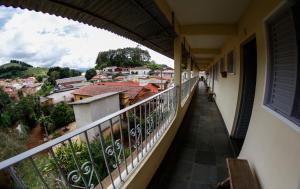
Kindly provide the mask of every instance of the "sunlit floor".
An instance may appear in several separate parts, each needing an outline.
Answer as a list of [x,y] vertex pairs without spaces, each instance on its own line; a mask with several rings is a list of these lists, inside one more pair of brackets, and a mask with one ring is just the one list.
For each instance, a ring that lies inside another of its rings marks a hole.
[[166,156],[148,187],[150,189],[155,189],[159,188],[168,189],[215,189],[218,181],[221,181],[227,177],[227,172],[225,158],[234,156],[233,155],[232,147],[222,118],[215,103],[211,102],[208,102],[205,87],[201,81],[195,93],[188,111],[182,124]]

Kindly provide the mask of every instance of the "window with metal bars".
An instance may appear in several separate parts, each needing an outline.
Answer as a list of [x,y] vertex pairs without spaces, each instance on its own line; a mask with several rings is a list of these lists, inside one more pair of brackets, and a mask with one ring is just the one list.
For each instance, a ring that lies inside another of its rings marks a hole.
[[233,49],[232,51],[230,51],[227,55],[227,72],[230,74],[235,74],[235,57]]
[[297,10],[297,6],[299,11],[299,2],[298,5],[294,5],[289,7],[284,7],[272,16],[266,23],[267,28],[269,57],[268,69],[267,86],[265,100],[265,105],[300,126],[300,85],[299,58],[300,42],[299,44],[300,32],[299,22],[300,20],[300,14]]

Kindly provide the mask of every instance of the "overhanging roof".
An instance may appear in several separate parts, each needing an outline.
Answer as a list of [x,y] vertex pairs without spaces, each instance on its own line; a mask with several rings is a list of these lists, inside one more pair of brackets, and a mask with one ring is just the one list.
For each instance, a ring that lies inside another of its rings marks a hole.
[[75,0],[0,0],[0,5],[16,7],[52,14],[81,22],[90,25],[107,30],[130,39],[150,48],[173,59],[173,40],[175,33],[172,26],[161,12],[153,0]]

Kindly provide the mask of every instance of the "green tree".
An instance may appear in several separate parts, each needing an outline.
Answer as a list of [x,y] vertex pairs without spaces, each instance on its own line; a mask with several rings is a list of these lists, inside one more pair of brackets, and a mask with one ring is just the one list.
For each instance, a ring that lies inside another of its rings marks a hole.
[[99,52],[98,56],[96,60],[96,69],[102,69],[105,67],[109,66],[128,67],[132,67],[143,66],[150,62],[151,57],[148,51],[140,49],[141,48],[137,47],[135,48],[125,48],[100,52]]
[[17,116],[17,118],[22,124],[30,128],[34,127],[37,120],[38,108],[38,103],[37,99],[33,96],[27,96],[22,98],[21,98],[19,102],[14,106],[14,112]]
[[43,85],[42,85],[40,90],[39,90],[37,94],[40,96],[48,96],[53,89],[53,85],[48,81],[45,81]]
[[39,75],[36,77],[36,79],[38,82],[42,82],[43,80],[43,76]]
[[152,70],[150,71],[158,70],[162,69],[162,66],[159,64],[157,64],[153,61],[152,61],[145,66],[150,69]]
[[55,81],[60,78],[60,73],[57,71],[53,71],[49,73],[48,71],[49,75],[48,81],[54,86],[55,85]]
[[56,105],[55,105],[50,115],[51,119],[52,119],[55,126],[55,128],[59,128],[63,127],[72,122],[75,121],[75,118],[73,110],[70,106],[64,103],[60,103]]
[[87,69],[85,76],[87,80],[89,80],[94,77],[97,73],[95,69],[89,69],[88,71]]
[[52,116],[41,116],[39,119],[40,124],[43,126],[48,133],[53,133],[55,130],[55,126],[53,121],[51,117]]
[[81,72],[77,70],[72,69],[65,67],[66,68],[56,67],[50,67],[47,73],[48,77],[49,75],[48,81],[53,85],[55,85],[55,80],[69,77],[80,76],[81,74]]
[[1,86],[0,88],[0,114],[3,112],[12,101],[8,94],[6,93],[5,92]]

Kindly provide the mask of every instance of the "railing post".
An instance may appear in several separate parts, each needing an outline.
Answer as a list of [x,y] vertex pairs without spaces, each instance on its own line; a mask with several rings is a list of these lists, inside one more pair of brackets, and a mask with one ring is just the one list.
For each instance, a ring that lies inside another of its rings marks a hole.
[[174,83],[176,87],[177,99],[177,108],[176,112],[180,112],[181,108],[181,73],[181,58],[182,60],[181,51],[181,42],[182,38],[180,36],[176,36],[174,40],[174,67],[175,71],[174,78]]
[[188,90],[188,96],[190,96],[191,92],[192,85],[191,81],[192,83],[191,78],[191,56],[189,56],[187,60],[187,70],[188,78],[187,78],[189,83]]

